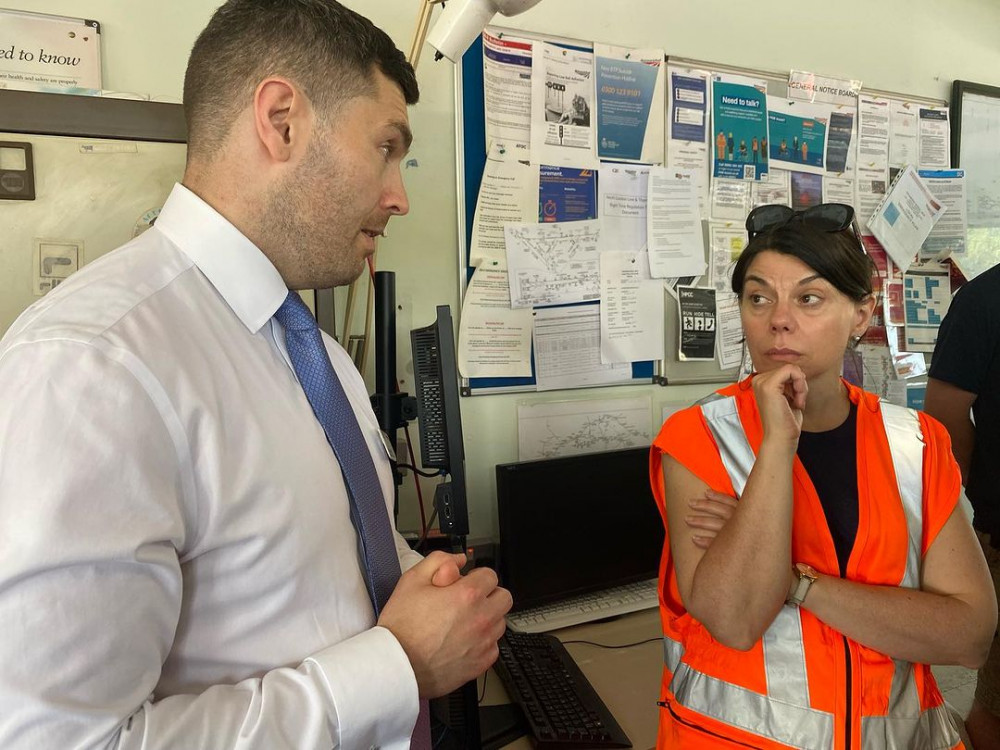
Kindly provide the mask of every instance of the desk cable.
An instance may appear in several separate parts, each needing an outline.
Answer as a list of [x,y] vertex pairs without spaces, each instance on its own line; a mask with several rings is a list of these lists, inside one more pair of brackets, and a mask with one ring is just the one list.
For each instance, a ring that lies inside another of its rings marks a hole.
[[562,641],[562,645],[580,644],[592,646],[605,649],[621,649],[630,648],[649,643],[662,641],[662,637],[655,637],[636,642],[618,645],[604,644],[586,640],[572,640]]

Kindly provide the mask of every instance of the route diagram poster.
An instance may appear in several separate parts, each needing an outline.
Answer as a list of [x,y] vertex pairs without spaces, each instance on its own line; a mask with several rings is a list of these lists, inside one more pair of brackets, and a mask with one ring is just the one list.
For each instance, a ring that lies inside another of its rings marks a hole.
[[624,399],[601,399],[525,404],[518,405],[518,432],[519,460],[523,461],[646,446],[651,444],[651,398],[647,396]]

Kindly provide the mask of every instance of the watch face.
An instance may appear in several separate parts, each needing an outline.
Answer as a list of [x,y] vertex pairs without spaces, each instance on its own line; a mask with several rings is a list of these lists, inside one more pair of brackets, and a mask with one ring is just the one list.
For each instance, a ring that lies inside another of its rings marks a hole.
[[815,569],[808,565],[803,563],[797,563],[796,567],[801,577],[805,577],[814,580],[819,576]]

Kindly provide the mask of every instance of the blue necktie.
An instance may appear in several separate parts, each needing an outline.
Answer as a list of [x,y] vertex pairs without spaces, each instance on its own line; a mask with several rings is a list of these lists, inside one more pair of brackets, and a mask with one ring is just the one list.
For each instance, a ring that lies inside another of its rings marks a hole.
[[[332,366],[315,319],[296,292],[291,290],[274,316],[285,329],[287,350],[297,377],[340,465],[349,496],[351,517],[357,532],[367,587],[377,616],[392,593],[401,574],[401,569],[385,501],[378,476],[366,441],[349,400]],[[427,701],[421,701],[420,711],[411,742],[411,748],[422,750],[431,748]]]

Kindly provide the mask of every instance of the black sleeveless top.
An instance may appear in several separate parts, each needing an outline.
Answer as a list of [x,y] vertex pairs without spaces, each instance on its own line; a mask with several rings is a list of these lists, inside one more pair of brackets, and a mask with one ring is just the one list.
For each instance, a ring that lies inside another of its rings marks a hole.
[[839,426],[831,430],[822,432],[801,432],[796,452],[819,496],[833,540],[838,559],[841,577],[845,577],[848,560],[856,538],[859,521],[859,505],[856,439],[857,405],[852,403],[847,419]]

